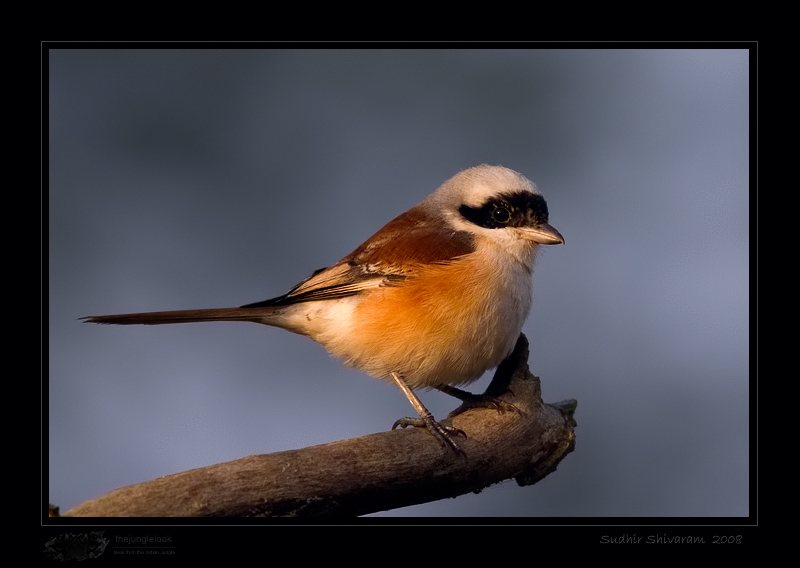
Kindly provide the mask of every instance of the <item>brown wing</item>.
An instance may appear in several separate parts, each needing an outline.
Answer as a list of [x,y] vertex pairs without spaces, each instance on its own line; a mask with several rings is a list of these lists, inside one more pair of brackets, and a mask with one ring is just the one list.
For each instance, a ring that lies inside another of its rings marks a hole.
[[434,224],[419,209],[415,207],[391,221],[349,255],[330,267],[319,270],[284,295],[273,299],[242,306],[246,308],[292,304],[300,302],[346,297],[367,289],[395,284],[413,276],[418,265],[446,262],[475,251],[473,239],[470,233],[448,230]]
[[374,264],[382,266],[395,266],[446,262],[475,251],[474,238],[470,233],[448,229],[433,220],[417,206],[402,214],[388,223],[342,261],[351,260],[358,264]]

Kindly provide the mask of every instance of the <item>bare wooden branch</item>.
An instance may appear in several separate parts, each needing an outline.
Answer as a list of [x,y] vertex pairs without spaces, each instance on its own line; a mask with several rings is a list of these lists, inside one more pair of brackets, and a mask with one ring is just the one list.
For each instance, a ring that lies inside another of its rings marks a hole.
[[500,367],[485,394],[514,405],[520,412],[463,406],[460,413],[445,421],[463,430],[468,438],[458,440],[467,457],[460,456],[442,447],[434,437],[422,429],[395,430],[301,449],[254,456],[184,472],[121,488],[72,508],[63,516],[88,517],[151,517],[266,516],[317,517],[355,516],[466,494],[513,477],[522,486],[533,484],[553,471],[561,460],[574,449],[575,400],[549,405],[542,403],[539,379],[530,374],[527,364],[528,342],[522,335],[514,352]]

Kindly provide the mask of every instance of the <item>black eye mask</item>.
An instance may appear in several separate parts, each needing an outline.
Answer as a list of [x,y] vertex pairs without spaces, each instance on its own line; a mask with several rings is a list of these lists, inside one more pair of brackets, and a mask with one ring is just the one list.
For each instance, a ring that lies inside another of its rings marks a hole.
[[459,209],[460,214],[467,220],[481,227],[493,229],[507,227],[535,227],[547,222],[549,218],[547,204],[541,195],[524,192],[518,192],[490,200],[478,208],[462,205]]

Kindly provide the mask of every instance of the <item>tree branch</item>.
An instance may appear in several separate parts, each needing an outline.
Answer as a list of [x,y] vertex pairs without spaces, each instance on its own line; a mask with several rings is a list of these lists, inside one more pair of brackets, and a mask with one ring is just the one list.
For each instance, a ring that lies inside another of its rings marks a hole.
[[443,421],[463,430],[468,438],[458,440],[467,458],[444,449],[434,437],[422,429],[395,430],[301,449],[254,456],[179,473],[124,487],[70,509],[63,516],[88,517],[124,516],[145,517],[271,516],[316,517],[356,516],[475,492],[506,479],[515,478],[520,486],[532,485],[556,469],[557,464],[575,447],[574,399],[548,406],[541,401],[540,381],[527,370],[528,342],[522,334],[513,353],[498,369],[485,394],[514,405],[521,412],[471,407],[468,403],[456,410],[463,412]]

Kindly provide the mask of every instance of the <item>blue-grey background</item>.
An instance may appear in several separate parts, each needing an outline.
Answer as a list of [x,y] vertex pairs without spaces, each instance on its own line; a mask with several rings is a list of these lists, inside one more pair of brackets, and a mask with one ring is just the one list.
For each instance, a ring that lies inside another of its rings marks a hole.
[[[227,323],[147,327],[108,327],[79,323],[80,316],[139,311],[235,306],[278,295],[312,272],[345,256],[389,219],[415,204],[458,170],[481,163],[503,164],[533,179],[549,201],[551,222],[566,237],[566,245],[546,248],[536,267],[533,312],[524,330],[531,342],[531,369],[542,378],[545,401],[577,398],[577,448],[548,479],[525,489],[510,481],[467,496],[384,513],[399,516],[741,516],[749,515],[749,52],[742,50],[427,50],[248,50],[57,50],[49,52],[49,282],[49,499],[64,510],[118,487],[243,456],[297,448],[387,430],[396,418],[414,413],[397,389],[339,364],[308,339],[262,325]],[[425,403],[440,418],[458,404],[440,393],[421,393]],[[471,390],[483,391],[488,375]]]

